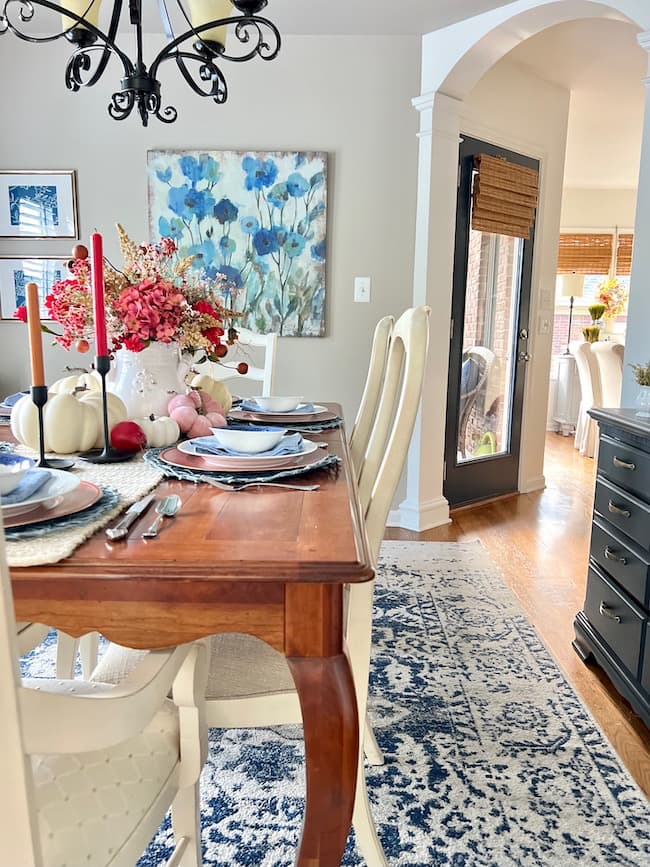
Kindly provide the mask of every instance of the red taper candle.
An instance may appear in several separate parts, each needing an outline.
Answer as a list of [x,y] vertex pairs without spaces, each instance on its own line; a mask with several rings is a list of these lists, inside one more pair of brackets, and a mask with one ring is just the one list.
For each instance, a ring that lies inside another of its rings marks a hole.
[[92,266],[93,305],[95,330],[96,356],[104,356],[108,355],[106,331],[106,321],[104,297],[103,258],[103,248],[102,237],[100,233],[95,232],[91,236]]

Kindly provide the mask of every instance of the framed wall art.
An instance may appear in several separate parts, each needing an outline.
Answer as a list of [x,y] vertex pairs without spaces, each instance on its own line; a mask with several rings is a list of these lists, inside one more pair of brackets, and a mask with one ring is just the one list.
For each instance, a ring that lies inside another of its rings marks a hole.
[[78,229],[75,174],[74,170],[60,171],[10,171],[0,170],[0,238],[78,238]]
[[1,318],[5,320],[13,320],[15,310],[25,304],[25,287],[28,282],[35,282],[39,288],[41,319],[49,319],[49,314],[44,305],[44,298],[49,293],[54,282],[61,279],[65,279],[68,274],[66,265],[68,258],[24,257],[0,257],[0,310]]
[[177,242],[181,255],[195,255],[194,266],[211,279],[220,273],[228,279],[227,303],[235,310],[246,313],[245,326],[261,333],[273,332],[286,336],[324,336],[325,326],[325,300],[327,156],[324,152],[184,151],[157,150],[148,152],[148,189],[151,240],[169,236]]

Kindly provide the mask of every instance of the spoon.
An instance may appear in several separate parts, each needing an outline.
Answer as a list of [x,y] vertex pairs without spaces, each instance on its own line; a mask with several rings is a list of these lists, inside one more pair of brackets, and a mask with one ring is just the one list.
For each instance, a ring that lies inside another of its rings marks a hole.
[[157,536],[165,517],[172,517],[176,515],[182,504],[180,497],[174,494],[164,497],[156,504],[155,511],[158,516],[148,529],[142,533],[142,538],[154,538]]

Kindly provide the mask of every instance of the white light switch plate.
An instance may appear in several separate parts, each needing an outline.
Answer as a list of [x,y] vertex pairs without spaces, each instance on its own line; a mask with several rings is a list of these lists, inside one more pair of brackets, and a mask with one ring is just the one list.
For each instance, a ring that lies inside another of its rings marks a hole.
[[364,303],[370,302],[371,277],[356,277],[354,281],[354,301]]

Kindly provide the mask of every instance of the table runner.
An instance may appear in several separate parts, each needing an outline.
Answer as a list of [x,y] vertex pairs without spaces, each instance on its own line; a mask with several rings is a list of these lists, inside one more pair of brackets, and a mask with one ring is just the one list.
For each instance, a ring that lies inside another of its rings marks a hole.
[[[12,540],[8,537],[6,546],[9,565],[13,567],[22,567],[55,563],[71,555],[82,543],[99,529],[107,525],[129,505],[135,502],[154,488],[162,478],[162,473],[157,469],[145,463],[140,455],[129,461],[116,464],[93,464],[80,460],[72,471],[83,480],[94,483],[106,491],[111,490],[118,495],[117,503],[113,497],[113,506],[109,496],[103,498],[106,508],[99,510],[91,507],[87,510],[89,521],[62,529],[43,530],[43,534],[33,538]],[[33,457],[35,453],[22,446],[16,446],[15,452]]]

